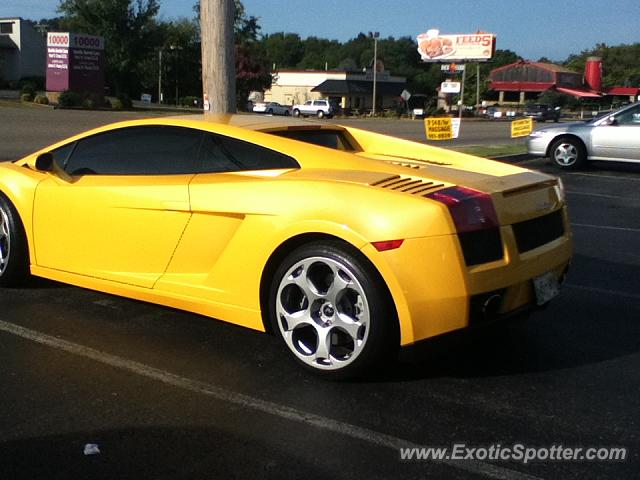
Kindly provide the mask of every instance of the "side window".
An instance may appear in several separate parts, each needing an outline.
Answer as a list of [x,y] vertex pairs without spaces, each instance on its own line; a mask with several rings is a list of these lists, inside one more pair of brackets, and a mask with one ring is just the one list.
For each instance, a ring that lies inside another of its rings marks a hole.
[[616,116],[616,119],[619,125],[640,125],[640,105],[636,106],[638,107],[632,108],[627,110],[621,114]]
[[312,101],[307,101],[303,104],[306,105],[312,105]]
[[59,166],[63,166],[66,164],[69,157],[77,143],[78,142],[72,142],[56,149],[50,152],[53,156],[54,162]]
[[100,174],[107,175],[163,175],[196,173],[200,170],[198,156],[204,133],[200,131],[181,127],[163,126],[141,126],[123,128],[102,133],[80,140],[64,167],[67,172],[72,175]]
[[203,165],[202,171],[210,173],[273,169],[299,168],[299,164],[291,157],[251,143],[216,134],[206,134],[201,153]]

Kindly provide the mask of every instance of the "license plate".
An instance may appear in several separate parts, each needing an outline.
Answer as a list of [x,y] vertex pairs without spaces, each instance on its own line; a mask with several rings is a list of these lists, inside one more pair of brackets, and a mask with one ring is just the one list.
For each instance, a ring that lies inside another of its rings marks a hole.
[[548,302],[559,294],[559,285],[558,280],[554,272],[548,272],[540,276],[533,278],[533,282],[537,305],[542,305]]

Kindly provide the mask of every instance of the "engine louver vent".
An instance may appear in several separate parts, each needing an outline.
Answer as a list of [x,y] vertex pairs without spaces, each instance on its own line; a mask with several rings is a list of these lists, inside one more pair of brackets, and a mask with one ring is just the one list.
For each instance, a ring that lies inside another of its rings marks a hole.
[[444,184],[427,181],[410,177],[405,177],[398,175],[394,175],[370,184],[372,186],[393,190],[414,195],[426,196],[429,193],[445,186]]

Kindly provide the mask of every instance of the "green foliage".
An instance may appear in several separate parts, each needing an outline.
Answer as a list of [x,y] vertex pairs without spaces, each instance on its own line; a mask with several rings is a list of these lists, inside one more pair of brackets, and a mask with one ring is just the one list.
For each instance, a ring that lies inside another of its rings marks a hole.
[[192,107],[197,106],[198,98],[199,97],[193,96],[185,96],[180,99],[180,105],[186,107]]
[[49,102],[48,98],[44,95],[37,95],[34,100],[34,103],[42,105],[48,105],[49,103]]
[[70,90],[66,90],[59,95],[58,101],[58,105],[65,108],[72,107],[78,107],[82,105],[83,101],[83,97],[79,94]]
[[583,72],[585,67],[587,58],[591,56],[596,56],[602,58],[603,75],[602,82],[603,86],[607,87],[618,86],[636,86],[640,85],[640,64],[637,62],[640,57],[640,43],[618,45],[610,47],[602,43],[597,45],[593,48],[582,52],[578,55],[572,55],[566,60],[565,65],[569,68],[578,72]]
[[119,99],[115,98],[114,98],[110,100],[112,110],[123,110],[123,108],[124,108],[122,103]]
[[108,46],[106,50],[107,77],[114,87],[117,94],[123,93],[132,94],[140,82],[140,65],[152,53],[154,46],[158,44],[157,34],[158,30],[155,18],[159,8],[159,0],[62,0],[58,8],[64,17],[60,25],[71,31],[103,36]]
[[32,102],[33,100],[33,95],[29,93],[22,93],[20,97],[21,101],[24,102]]
[[28,95],[32,97],[32,98],[35,96],[36,92],[36,87],[33,83],[27,82],[29,83],[24,83],[21,88],[21,95]]

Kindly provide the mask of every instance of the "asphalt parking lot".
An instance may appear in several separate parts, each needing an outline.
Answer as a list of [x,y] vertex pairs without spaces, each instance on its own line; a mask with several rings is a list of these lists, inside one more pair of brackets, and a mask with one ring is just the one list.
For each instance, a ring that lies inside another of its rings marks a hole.
[[[637,478],[640,467],[640,198],[640,166],[600,164],[585,171],[561,174],[566,187],[576,250],[567,282],[557,300],[525,321],[514,321],[481,331],[439,339],[403,353],[399,362],[358,382],[329,383],[308,375],[290,360],[274,338],[200,316],[42,280],[23,288],[0,291],[0,479],[238,478],[346,478],[361,479],[484,478],[529,479]],[[456,443],[475,448],[521,444],[528,447],[626,447],[626,461],[535,461],[528,463],[489,460],[401,461],[401,447],[450,447]],[[46,117],[51,129],[41,134],[27,110],[17,113],[0,108],[0,160],[43,146],[42,137],[64,136],[113,119],[113,114],[88,118],[74,112],[60,113],[58,122]],[[544,159],[528,159],[522,166],[557,174]],[[86,456],[82,453],[86,444],[97,444],[100,454]],[[388,127],[396,135],[398,122]]]

